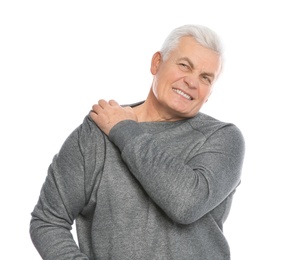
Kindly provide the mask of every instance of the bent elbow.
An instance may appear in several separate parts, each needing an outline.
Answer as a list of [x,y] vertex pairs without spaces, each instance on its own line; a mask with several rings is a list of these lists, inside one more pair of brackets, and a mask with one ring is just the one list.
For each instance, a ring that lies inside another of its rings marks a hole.
[[178,224],[187,225],[191,224],[195,222],[204,215],[203,213],[196,209],[196,206],[189,203],[185,203],[178,206],[175,205],[174,210],[171,210],[168,214],[168,215],[172,220],[173,221]]
[[33,217],[30,222],[29,231],[30,236],[32,241],[35,246],[36,248],[40,239],[39,238],[39,233],[41,225],[41,221],[38,219]]

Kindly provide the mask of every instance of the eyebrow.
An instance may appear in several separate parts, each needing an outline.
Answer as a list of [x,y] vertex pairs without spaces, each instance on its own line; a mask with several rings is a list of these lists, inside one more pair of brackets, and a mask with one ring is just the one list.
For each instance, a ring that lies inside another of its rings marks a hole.
[[192,69],[196,68],[194,66],[194,65],[189,58],[185,57],[180,57],[182,58],[178,59],[178,61],[182,61],[183,60],[188,62]]
[[[191,60],[187,57],[180,57],[182,58],[178,59],[178,61],[183,61],[181,60],[187,61],[191,68],[194,69],[195,67]],[[215,77],[214,73],[212,73],[204,72],[200,74],[205,75],[213,78],[214,80],[215,78]]]
[[208,76],[212,78],[213,79],[215,79],[215,75],[212,73],[202,72],[204,73],[200,73],[204,76]]

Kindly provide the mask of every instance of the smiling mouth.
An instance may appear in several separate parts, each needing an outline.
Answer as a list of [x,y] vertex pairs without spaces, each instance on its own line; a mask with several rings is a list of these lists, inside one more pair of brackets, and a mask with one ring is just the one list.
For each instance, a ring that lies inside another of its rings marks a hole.
[[173,88],[173,91],[180,95],[188,100],[193,100],[193,98],[189,95],[186,93],[185,93],[179,89]]

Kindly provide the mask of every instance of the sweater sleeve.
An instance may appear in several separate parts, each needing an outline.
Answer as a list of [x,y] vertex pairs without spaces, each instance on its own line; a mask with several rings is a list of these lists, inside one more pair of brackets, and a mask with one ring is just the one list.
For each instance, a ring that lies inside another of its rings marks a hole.
[[139,181],[148,194],[154,201],[173,221],[183,224],[189,224],[194,222],[219,205],[239,184],[244,153],[244,140],[242,134],[236,126],[232,125],[227,125],[219,129],[207,137],[200,149],[195,152],[189,162],[184,162],[165,149],[152,134],[144,133],[141,129],[137,122],[127,120],[119,123],[112,128],[109,137],[121,150],[122,157],[130,169],[132,173]]
[[[87,170],[85,165],[85,161],[88,157],[88,153],[92,150],[91,146],[95,141],[98,146],[103,141],[98,138],[98,128],[91,126],[92,122],[86,118],[84,123],[79,127],[66,139],[59,152],[54,158],[48,170],[48,174],[42,188],[38,202],[33,211],[30,226],[30,232],[31,238],[37,250],[43,259],[52,259],[56,260],[73,259],[88,259],[88,257],[80,251],[70,232],[72,224],[87,202],[89,194],[85,183],[92,177],[87,175]],[[96,137],[96,141],[91,139]]]

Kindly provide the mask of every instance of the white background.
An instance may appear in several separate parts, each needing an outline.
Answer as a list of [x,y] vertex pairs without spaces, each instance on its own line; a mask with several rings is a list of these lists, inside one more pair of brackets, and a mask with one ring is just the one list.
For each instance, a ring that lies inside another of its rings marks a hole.
[[165,37],[173,28],[188,23],[206,24],[219,34],[224,44],[225,52],[225,68],[209,101],[202,110],[219,119],[235,123],[243,132],[246,142],[246,154],[241,185],[235,195],[233,206],[225,226],[225,234],[230,242],[233,260],[296,259],[295,246],[295,200],[296,196],[295,189],[295,68],[296,52],[295,27],[296,21],[293,1],[225,1],[202,1],[194,0],[172,1],[151,0],[147,1],[29,1],[3,0],[0,4],[0,100],[1,126],[0,130],[1,168],[0,196],[1,202],[1,255],[9,259],[40,259],[29,237],[30,214],[36,202],[49,165],[65,139],[80,123],[98,99],[115,99],[120,103],[130,103],[145,99],[152,79],[149,69],[151,55],[159,49]]

